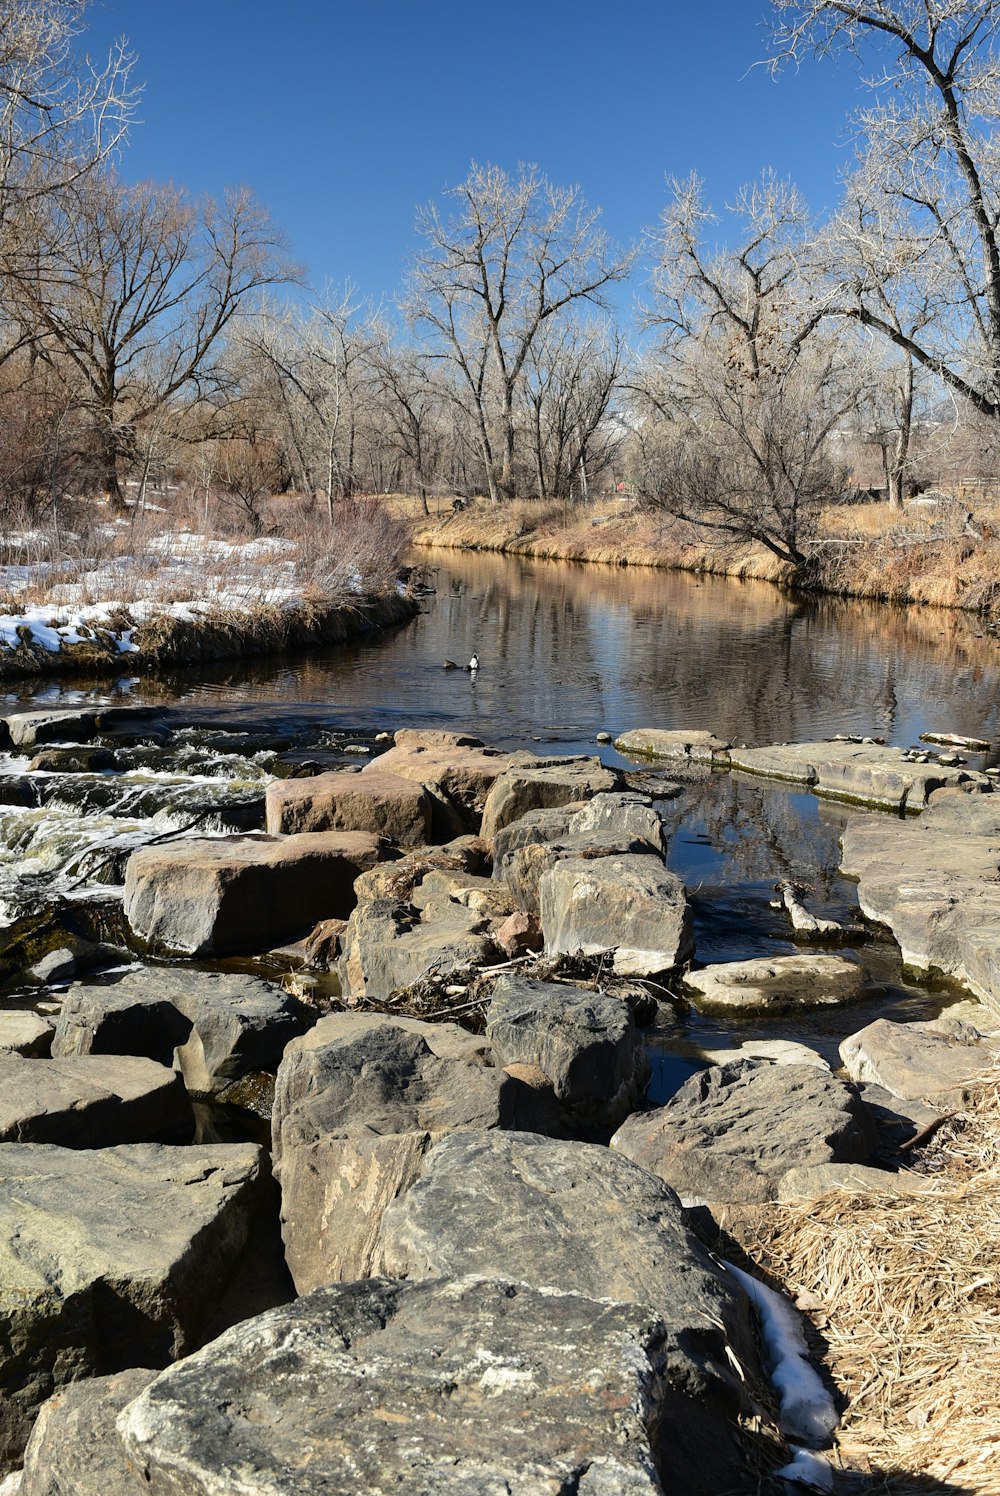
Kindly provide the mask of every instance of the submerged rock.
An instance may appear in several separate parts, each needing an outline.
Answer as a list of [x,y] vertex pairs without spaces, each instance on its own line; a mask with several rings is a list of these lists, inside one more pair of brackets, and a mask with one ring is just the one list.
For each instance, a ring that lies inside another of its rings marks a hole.
[[697,995],[693,1000],[697,1008],[728,1009],[743,1013],[754,1013],[851,1002],[860,997],[868,974],[858,960],[847,955],[815,955],[811,954],[756,958],[712,965],[685,973],[684,985]]
[[727,762],[729,743],[707,730],[664,730],[652,728],[631,729],[615,739],[615,747],[621,753],[653,758],[675,758],[697,763]]

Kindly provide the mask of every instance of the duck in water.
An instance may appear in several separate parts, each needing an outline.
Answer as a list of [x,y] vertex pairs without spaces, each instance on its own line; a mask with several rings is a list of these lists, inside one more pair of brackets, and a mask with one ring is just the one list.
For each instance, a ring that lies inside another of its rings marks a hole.
[[474,672],[478,671],[480,664],[478,653],[474,652],[467,667],[467,671]]

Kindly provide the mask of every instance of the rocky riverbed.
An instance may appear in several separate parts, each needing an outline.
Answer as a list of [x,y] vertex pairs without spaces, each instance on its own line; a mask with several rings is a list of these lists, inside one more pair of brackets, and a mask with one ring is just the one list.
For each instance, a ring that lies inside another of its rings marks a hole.
[[[1000,866],[993,780],[958,755],[847,741],[742,749],[710,734],[639,729],[617,740],[634,765],[493,749],[469,733],[403,729],[381,742],[184,723],[173,712],[145,708],[21,713],[5,720],[0,1035],[0,1390],[4,1494],[408,1489],[414,1492],[734,1492],[766,1489],[796,1443],[830,1444],[830,1426],[792,1418],[770,1385],[772,1350],[745,1290],[712,1249],[739,1211],[837,1189],[926,1191],[919,1147],[997,1058],[1000,992],[992,898]],[[843,861],[859,882],[860,911],[852,921],[817,919],[790,885],[778,901],[799,952],[707,965],[699,956],[689,890],[667,863],[676,810],[707,775],[740,773],[784,779],[876,810],[850,820]],[[842,1009],[839,1064],[807,1045],[758,1038],[712,1056],[661,1106],[647,1100],[652,1034],[684,1005],[740,1019]],[[879,1000],[865,945],[872,919],[896,931],[905,958],[975,999],[930,1022],[850,1021]]]

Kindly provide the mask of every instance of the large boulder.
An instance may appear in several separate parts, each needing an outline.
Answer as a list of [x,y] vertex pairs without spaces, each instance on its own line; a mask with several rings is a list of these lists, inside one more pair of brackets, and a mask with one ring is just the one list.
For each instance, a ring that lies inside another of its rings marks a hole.
[[0,1471],[20,1459],[36,1408],[64,1383],[137,1365],[160,1367],[193,1349],[214,1312],[266,1197],[261,1151],[253,1145],[181,1147],[142,1144],[88,1151],[33,1144],[0,1146]]
[[446,840],[460,829],[477,831],[486,798],[496,778],[512,760],[512,755],[479,746],[463,746],[459,743],[432,743],[422,733],[418,741],[405,737],[361,772],[366,775],[391,774],[411,780],[431,790],[441,800],[435,819],[434,840]]
[[434,904],[422,912],[413,905],[395,900],[378,899],[359,904],[351,915],[342,939],[342,954],[338,969],[345,999],[365,997],[384,1001],[394,990],[408,987],[432,970],[444,973],[464,965],[480,966],[501,958],[491,934],[489,917],[452,900]]
[[570,858],[596,858],[615,854],[640,853],[663,855],[665,845],[661,819],[645,797],[604,792],[582,807],[576,805],[531,811],[499,830],[494,839],[493,878],[504,883],[527,911],[538,912],[541,876],[558,862]]
[[144,967],[129,970],[102,985],[77,984],[69,990],[59,1017],[52,1051],[56,1054],[142,1054],[180,1068],[189,1092],[214,1095],[247,1074],[276,1072],[286,1045],[307,1027],[311,1017],[295,998],[259,978],[247,974],[209,972],[175,967]]
[[53,1143],[72,1148],[102,1148],[122,1143],[187,1141],[195,1130],[193,1113],[180,1075],[144,1057],[90,1056],[56,1059],[32,1059],[0,1053],[0,1143]]
[[683,1198],[722,1203],[758,1204],[777,1198],[779,1179],[793,1167],[832,1162],[867,1163],[877,1142],[875,1122],[854,1086],[810,1065],[746,1061],[713,1067],[689,1077],[664,1108],[631,1116],[612,1138],[612,1147],[668,1182]]
[[541,760],[510,765],[492,786],[484,804],[481,833],[484,839],[490,841],[507,825],[531,811],[563,806],[571,802],[584,801],[599,793],[617,790],[622,785],[619,771],[604,766],[598,758],[573,758]]
[[636,1107],[649,1072],[638,1030],[628,1006],[618,998],[567,984],[536,981],[504,974],[495,985],[487,1015],[486,1033],[499,1066],[532,1065],[542,1071],[552,1084],[555,1095],[572,1118],[580,1124],[615,1127]]
[[332,1014],[290,1045],[278,1073],[272,1119],[274,1160],[282,1195],[282,1229],[289,1268],[299,1293],[332,1281],[366,1276],[370,1271],[384,1206],[412,1184],[432,1143],[449,1130],[499,1127],[510,1107],[515,1083],[487,1063],[485,1043],[452,1024],[426,1024],[412,1019]]
[[400,846],[422,846],[431,839],[432,800],[419,782],[374,768],[363,775],[348,771],[322,774],[306,779],[278,779],[266,786],[266,830],[272,834],[332,831],[363,831],[386,837]]
[[546,949],[553,953],[600,955],[613,953],[613,969],[622,975],[651,976],[666,972],[683,962],[692,950],[692,921],[683,883],[654,856],[631,854],[588,860],[573,858],[560,861],[543,874],[539,882],[539,904]]
[[667,1326],[666,1359],[668,1373],[689,1391],[732,1398],[738,1386],[729,1352],[747,1369],[756,1363],[752,1317],[743,1291],[721,1271],[686,1226],[677,1194],[652,1174],[607,1149],[576,1142],[558,1142],[528,1133],[464,1132],[443,1139],[428,1158],[420,1179],[386,1211],[382,1227],[382,1264],[389,1275],[424,1278],[470,1274],[515,1279],[536,1287],[650,1305]]
[[490,1496],[573,1492],[580,1496],[654,1496],[666,1490],[704,1496],[748,1488],[749,1477],[733,1425],[702,1407],[662,1371],[664,1329],[650,1309],[472,1278],[403,1284],[379,1279],[322,1289],[235,1329],[154,1381],[120,1416],[118,1427],[126,1449],[154,1496],[215,1496],[238,1489],[280,1496],[352,1496],[358,1492],[406,1491],[414,1496]]
[[803,954],[759,958],[716,964],[685,973],[685,986],[695,994],[692,1000],[697,1008],[732,1010],[743,1013],[778,1012],[793,1008],[848,1003],[860,997],[866,981],[865,969],[856,958],[846,955]]
[[1000,1039],[983,1039],[979,1032],[955,1025],[956,1033],[919,1023],[899,1023],[880,1018],[844,1040],[840,1046],[840,1055],[848,1074],[856,1081],[877,1085],[900,1099],[926,1102],[942,1110],[960,1107],[974,1087],[1000,1059]]
[[903,749],[876,744],[834,740],[826,742],[782,744],[755,748],[729,749],[730,766],[756,775],[806,784],[818,795],[898,811],[923,809],[935,789],[981,777],[962,768],[913,762]]
[[354,879],[382,858],[380,839],[366,832],[327,832],[278,837],[242,835],[180,841],[142,848],[132,854],[127,865],[124,896],[124,911],[133,930],[153,947],[191,955],[221,955],[264,950],[315,925],[322,918],[346,916],[354,906]]
[[375,899],[410,900],[414,891],[430,871],[464,873],[478,877],[489,871],[490,865],[486,847],[478,837],[464,835],[444,845],[421,848],[388,862],[381,863],[359,876],[355,884],[355,893],[359,903]]
[[24,1467],[18,1496],[104,1496],[138,1496],[145,1484],[126,1455],[115,1425],[118,1416],[149,1384],[157,1374],[155,1370],[135,1368],[100,1377],[88,1378],[62,1387],[42,1405],[24,1454]]
[[29,1057],[42,1057],[50,1052],[53,1039],[53,1025],[35,1012],[22,1010],[0,1012],[0,1054],[13,1053]]

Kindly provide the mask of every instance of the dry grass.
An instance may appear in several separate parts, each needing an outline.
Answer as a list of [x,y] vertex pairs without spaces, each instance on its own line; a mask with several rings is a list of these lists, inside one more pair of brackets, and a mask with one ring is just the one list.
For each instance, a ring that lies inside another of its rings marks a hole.
[[825,1363],[846,1404],[839,1436],[840,1491],[884,1491],[896,1496],[927,1496],[927,1492],[999,1496],[1000,1479],[1000,1075],[980,1090],[969,1110],[951,1121],[925,1153],[925,1167],[935,1172],[940,1186],[934,1194],[908,1198],[834,1193],[807,1207],[775,1206],[754,1219],[742,1244],[751,1258],[808,1309],[826,1348]]

